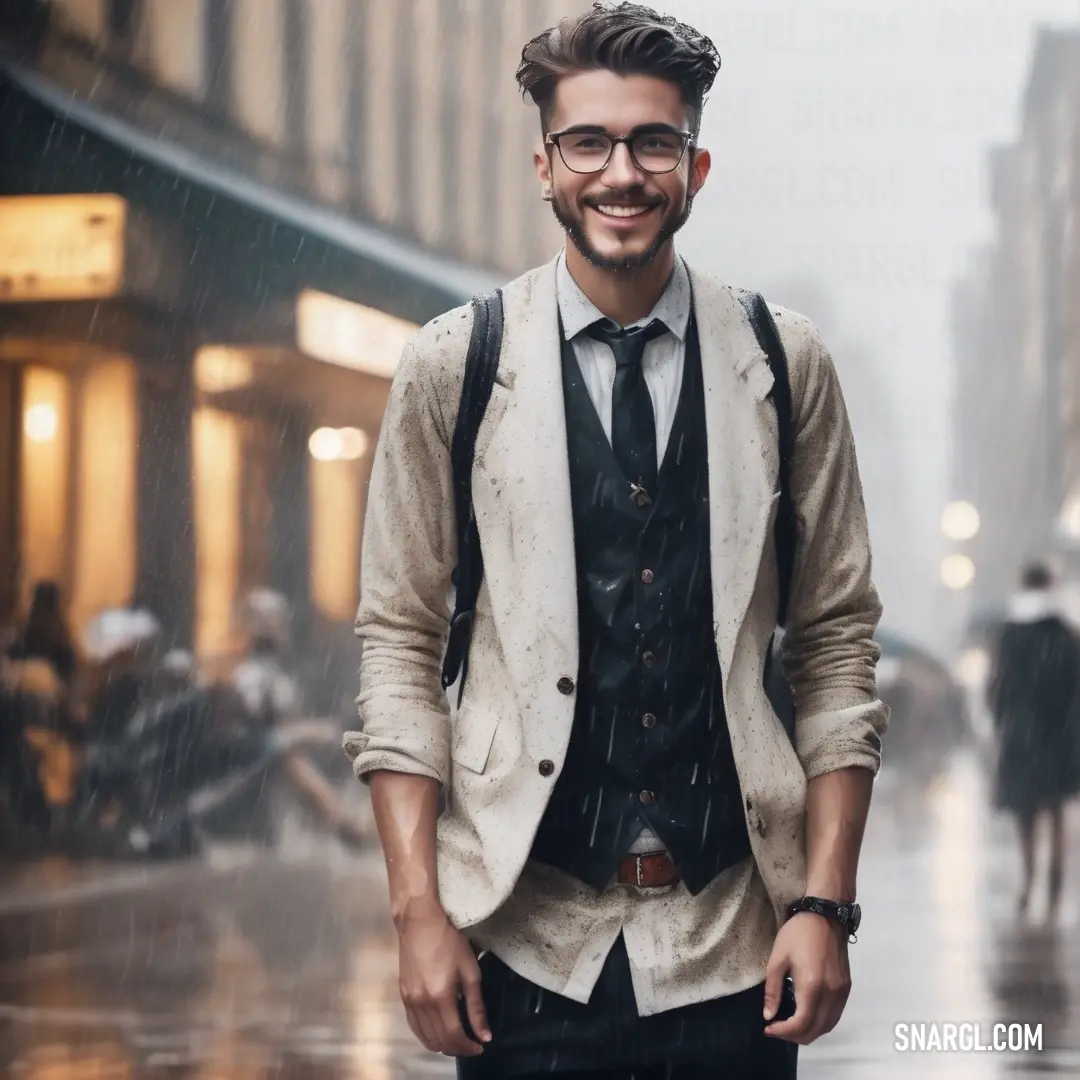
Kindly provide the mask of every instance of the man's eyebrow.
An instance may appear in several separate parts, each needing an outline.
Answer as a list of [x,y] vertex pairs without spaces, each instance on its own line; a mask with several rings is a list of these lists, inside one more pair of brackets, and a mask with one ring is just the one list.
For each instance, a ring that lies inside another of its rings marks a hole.
[[[682,133],[680,129],[666,122],[650,122],[637,125],[629,130],[628,134],[668,133],[678,134]],[[576,124],[560,130],[562,134],[576,133],[581,134],[610,134],[609,130],[602,125],[592,124]]]
[[588,133],[607,134],[607,129],[601,125],[591,124],[576,124],[566,128],[561,129],[561,133]]

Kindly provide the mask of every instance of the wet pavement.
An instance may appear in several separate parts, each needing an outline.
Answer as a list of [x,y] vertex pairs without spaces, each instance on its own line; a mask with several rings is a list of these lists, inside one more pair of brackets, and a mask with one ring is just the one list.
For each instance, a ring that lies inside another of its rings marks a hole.
[[[205,862],[148,866],[78,864],[46,859],[0,867],[0,1075],[27,1080],[180,1080],[386,1080],[453,1075],[452,1062],[419,1050],[405,1023],[396,985],[396,943],[389,923],[379,854],[348,856],[332,848],[277,856],[224,847]],[[921,787],[910,777],[885,771],[880,781],[859,876],[865,928],[851,951],[854,991],[843,1021],[833,1034],[802,1053],[801,1078],[1025,1078],[1080,1074],[1080,819],[1070,815],[1066,900],[1057,927],[1043,925],[1044,894],[1036,894],[1033,917],[1021,924],[1012,914],[1019,865],[1009,821],[988,813],[983,769],[971,752],[949,758],[939,778]],[[894,1024],[930,1022],[981,1022],[984,1043],[994,1022],[1042,1024],[1043,1048],[1020,1053],[901,1053],[894,1046]]]

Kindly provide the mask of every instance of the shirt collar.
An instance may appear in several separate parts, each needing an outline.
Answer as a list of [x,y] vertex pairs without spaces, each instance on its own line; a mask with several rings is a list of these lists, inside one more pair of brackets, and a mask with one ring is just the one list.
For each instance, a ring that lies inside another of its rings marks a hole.
[[[660,319],[681,343],[685,338],[691,310],[691,290],[688,270],[682,258],[676,254],[673,273],[665,290],[649,315],[631,325],[636,326],[644,325],[654,319]],[[558,258],[556,277],[557,296],[565,340],[571,340],[589,326],[605,317],[580,288],[567,267],[564,250]]]

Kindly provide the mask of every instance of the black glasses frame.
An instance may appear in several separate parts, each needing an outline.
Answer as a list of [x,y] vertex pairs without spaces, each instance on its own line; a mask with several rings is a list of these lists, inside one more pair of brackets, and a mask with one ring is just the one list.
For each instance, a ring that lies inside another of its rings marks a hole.
[[[679,168],[690,146],[694,145],[694,136],[692,132],[669,128],[646,128],[634,129],[626,136],[614,136],[600,129],[573,128],[547,133],[545,144],[553,145],[558,149],[560,157],[567,169],[579,175],[590,175],[603,172],[608,168],[616,148],[620,143],[625,144],[632,161],[637,168],[651,175],[667,175]],[[660,170],[648,168],[639,161],[634,153],[633,142],[636,138],[651,134],[678,135],[682,141],[682,149],[678,159],[671,168]],[[596,135],[610,140],[611,144],[609,152],[602,165],[594,169],[581,170],[573,167],[567,161],[561,145],[561,139],[568,135]]]

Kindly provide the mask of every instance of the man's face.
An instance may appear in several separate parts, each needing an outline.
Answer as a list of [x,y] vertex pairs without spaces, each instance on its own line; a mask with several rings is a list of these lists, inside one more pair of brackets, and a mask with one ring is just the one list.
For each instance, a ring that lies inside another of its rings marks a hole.
[[[617,144],[605,171],[586,175],[568,169],[555,146],[549,145],[534,158],[543,190],[550,192],[554,213],[576,247],[590,263],[602,270],[631,270],[648,264],[688,219],[693,198],[706,179],[710,163],[707,150],[688,150],[676,170],[661,174],[646,172],[633,161],[626,144]],[[647,125],[665,125],[680,131],[689,130],[689,116],[677,85],[646,75],[621,76],[602,69],[565,76],[558,81],[549,131],[558,132],[589,125],[616,137]]]

